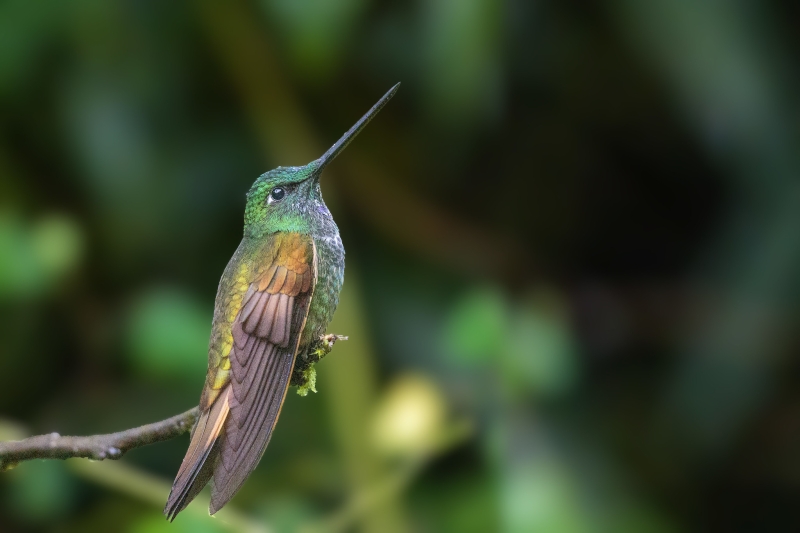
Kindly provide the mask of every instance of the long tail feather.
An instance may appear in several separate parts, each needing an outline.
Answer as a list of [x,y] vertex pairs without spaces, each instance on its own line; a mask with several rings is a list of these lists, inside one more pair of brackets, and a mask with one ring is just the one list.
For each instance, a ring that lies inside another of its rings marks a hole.
[[229,398],[229,390],[225,390],[214,403],[211,408],[201,415],[193,432],[190,444],[174,482],[165,508],[164,513],[170,521],[191,502],[208,482],[211,478],[219,451],[218,440],[230,411]]
[[[292,372],[294,360],[294,349],[280,349],[271,345],[248,364],[249,372],[237,394],[238,382],[233,378],[230,407],[231,413],[226,423],[225,435],[220,441],[217,461],[214,468],[211,501],[209,511],[213,515],[233,497],[259,462],[266,448],[280,413]],[[253,381],[253,386],[248,387],[248,378]]]

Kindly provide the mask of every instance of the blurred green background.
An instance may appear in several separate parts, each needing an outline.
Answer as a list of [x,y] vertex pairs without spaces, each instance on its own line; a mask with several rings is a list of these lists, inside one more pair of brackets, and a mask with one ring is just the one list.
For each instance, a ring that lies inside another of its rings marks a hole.
[[557,532],[800,531],[800,336],[800,207],[799,4],[785,0],[608,0],[419,0],[415,2],[351,0],[156,1],[152,0],[0,1],[0,440],[53,431],[70,434],[109,432],[165,418],[197,404],[202,384],[216,283],[241,237],[245,191],[259,174],[278,165],[301,165],[319,156],[395,82],[403,82],[397,97],[328,170],[322,185],[347,247],[347,281],[331,332],[350,335],[318,367],[318,395],[288,395],[278,429],[261,464],[229,507],[212,519],[199,501],[169,526],[160,513],[188,437],[131,451],[121,462],[32,461],[0,475],[0,532],[106,532],[343,531],[386,532]]

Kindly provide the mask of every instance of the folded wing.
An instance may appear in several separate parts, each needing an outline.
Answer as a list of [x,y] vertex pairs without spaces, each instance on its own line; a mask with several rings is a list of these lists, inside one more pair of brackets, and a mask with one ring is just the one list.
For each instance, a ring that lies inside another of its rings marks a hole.
[[211,367],[201,401],[202,415],[216,413],[214,419],[204,423],[203,432],[198,425],[167,504],[166,514],[172,517],[185,507],[213,474],[210,511],[212,515],[232,498],[258,463],[266,448],[278,418],[290,381],[299,340],[306,320],[316,278],[314,245],[310,237],[292,233],[280,233],[272,235],[260,256],[230,328],[230,350]]

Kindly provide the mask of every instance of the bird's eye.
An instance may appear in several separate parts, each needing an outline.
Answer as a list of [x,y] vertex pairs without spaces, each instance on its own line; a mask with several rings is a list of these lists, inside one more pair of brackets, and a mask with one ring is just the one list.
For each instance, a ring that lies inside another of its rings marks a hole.
[[270,196],[270,200],[274,201],[278,201],[284,198],[285,194],[285,190],[284,189],[280,187],[276,187],[271,191]]

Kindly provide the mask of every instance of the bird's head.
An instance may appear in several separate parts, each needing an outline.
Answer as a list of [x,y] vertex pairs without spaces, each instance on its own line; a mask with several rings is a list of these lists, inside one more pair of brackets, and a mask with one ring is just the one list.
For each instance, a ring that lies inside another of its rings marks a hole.
[[323,169],[343,150],[394,95],[399,87],[399,83],[393,87],[349,130],[320,158],[304,166],[298,167],[279,167],[263,174],[257,178],[247,195],[245,214],[245,234],[249,236],[258,236],[279,231],[290,231],[308,234],[310,221],[306,214],[310,206],[321,203],[322,199],[319,183]]

